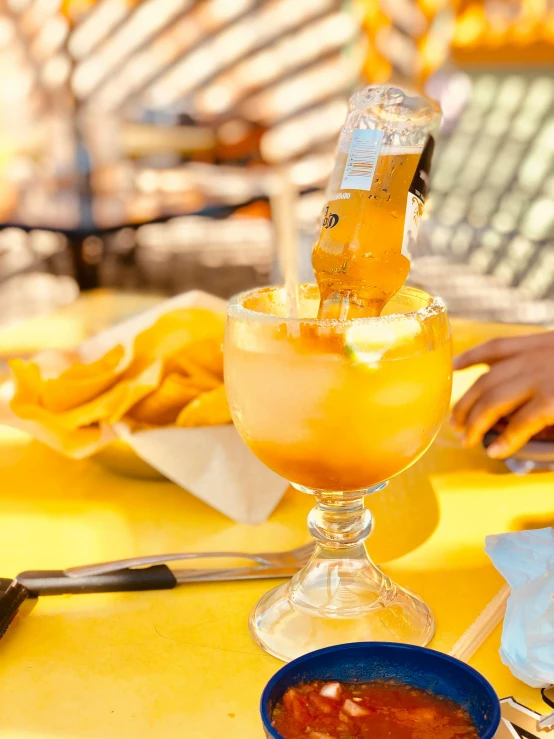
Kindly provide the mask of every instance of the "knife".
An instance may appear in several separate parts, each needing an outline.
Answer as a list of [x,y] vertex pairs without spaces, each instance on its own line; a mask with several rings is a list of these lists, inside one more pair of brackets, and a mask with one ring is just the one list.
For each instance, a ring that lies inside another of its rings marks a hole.
[[30,597],[52,595],[121,592],[171,589],[181,584],[188,583],[280,578],[292,577],[300,568],[293,567],[279,568],[272,566],[256,565],[249,567],[226,569],[187,569],[173,570],[162,564],[137,569],[129,568],[97,575],[78,577],[68,577],[63,570],[46,570],[26,571],[19,574],[15,580],[28,590]]

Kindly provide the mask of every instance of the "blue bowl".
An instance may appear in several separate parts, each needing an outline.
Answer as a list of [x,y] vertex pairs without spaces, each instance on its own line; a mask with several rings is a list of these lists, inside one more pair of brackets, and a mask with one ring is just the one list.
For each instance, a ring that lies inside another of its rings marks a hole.
[[292,661],[280,669],[270,680],[263,691],[260,708],[267,739],[284,739],[271,725],[271,714],[275,704],[291,686],[301,682],[317,680],[349,682],[355,680],[367,682],[378,679],[393,679],[431,691],[436,694],[454,700],[468,711],[479,732],[480,739],[492,739],[499,725],[501,716],[499,700],[493,688],[485,678],[466,664],[443,653],[420,647],[396,643],[376,642],[362,642],[334,646],[314,651]]

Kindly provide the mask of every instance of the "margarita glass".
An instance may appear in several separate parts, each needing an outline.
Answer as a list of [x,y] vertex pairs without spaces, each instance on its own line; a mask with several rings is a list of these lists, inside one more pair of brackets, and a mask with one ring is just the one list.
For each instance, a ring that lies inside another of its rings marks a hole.
[[316,285],[301,285],[298,290],[299,318],[287,317],[285,288],[260,288],[240,295],[230,303],[225,343],[225,381],[233,419],[240,435],[260,460],[302,492],[314,494],[316,504],[308,516],[308,527],[317,544],[312,560],[290,581],[264,595],[250,615],[250,629],[256,641],[271,654],[286,661],[312,650],[342,642],[377,640],[426,645],[434,633],[434,618],[422,599],[390,581],[370,560],[363,543],[372,529],[372,516],[364,506],[364,495],[383,489],[387,480],[406,469],[426,451],[438,432],[449,403],[451,387],[451,342],[445,304],[417,288],[401,288],[379,317],[348,320],[316,319],[320,295]]

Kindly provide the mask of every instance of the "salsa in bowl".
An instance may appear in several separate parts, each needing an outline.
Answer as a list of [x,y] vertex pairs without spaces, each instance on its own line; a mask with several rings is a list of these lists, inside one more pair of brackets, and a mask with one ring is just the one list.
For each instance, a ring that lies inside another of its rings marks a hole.
[[366,642],[334,646],[304,655],[285,666],[270,680],[262,695],[261,712],[267,739],[401,739],[492,739],[500,722],[500,708],[498,698],[489,683],[471,667],[440,652],[404,644],[376,642]]

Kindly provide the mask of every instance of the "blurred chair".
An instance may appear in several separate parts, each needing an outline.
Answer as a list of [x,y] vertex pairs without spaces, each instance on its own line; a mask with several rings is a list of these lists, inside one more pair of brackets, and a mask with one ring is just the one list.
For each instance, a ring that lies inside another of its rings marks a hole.
[[239,291],[268,282],[273,258],[273,248],[270,222],[263,218],[237,216],[219,219],[191,215],[170,219],[166,222],[144,225],[135,230],[125,229],[108,238],[107,255],[101,266],[102,284],[111,287],[138,289],[171,294],[198,288],[226,298]]
[[453,312],[495,320],[536,323],[554,323],[554,80],[551,69],[501,71],[497,69],[460,71],[430,81],[429,89],[442,99],[445,121],[433,163],[429,218],[424,223],[412,276],[422,284],[428,284],[443,294]]

